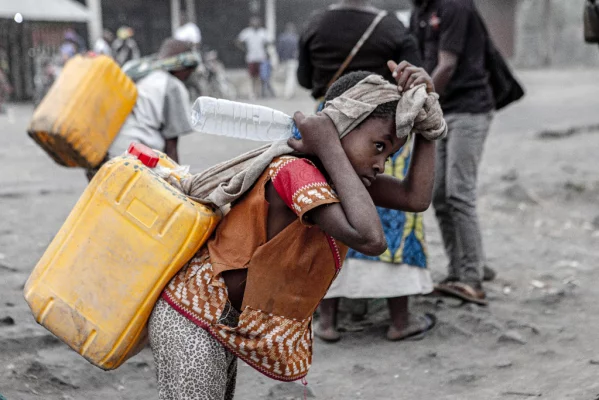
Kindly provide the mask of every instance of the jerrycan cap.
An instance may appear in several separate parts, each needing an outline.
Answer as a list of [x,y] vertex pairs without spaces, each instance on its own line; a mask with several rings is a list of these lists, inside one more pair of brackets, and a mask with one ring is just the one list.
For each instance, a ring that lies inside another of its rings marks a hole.
[[158,164],[159,156],[152,149],[147,146],[140,143],[133,142],[129,147],[128,153],[134,156],[139,160],[146,166],[150,168],[154,168]]

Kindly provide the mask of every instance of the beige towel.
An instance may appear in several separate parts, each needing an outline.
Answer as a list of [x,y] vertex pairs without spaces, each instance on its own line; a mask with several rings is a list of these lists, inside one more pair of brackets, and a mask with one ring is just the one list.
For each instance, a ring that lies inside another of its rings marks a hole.
[[[396,85],[391,84],[378,75],[370,75],[337,98],[327,103],[323,112],[331,119],[338,131],[341,139],[350,132],[373,112],[378,105],[399,100],[396,115],[397,134],[399,138],[405,138],[412,132],[418,133],[430,140],[440,139],[445,136],[447,129],[438,100],[438,95],[434,93],[428,94],[425,85],[420,85],[401,94],[399,93]],[[206,204],[212,204],[221,208],[238,199],[251,188],[274,158],[294,152],[292,148],[287,145],[286,141],[277,141],[246,153],[212,167],[181,182],[171,179],[171,184],[196,201]]]

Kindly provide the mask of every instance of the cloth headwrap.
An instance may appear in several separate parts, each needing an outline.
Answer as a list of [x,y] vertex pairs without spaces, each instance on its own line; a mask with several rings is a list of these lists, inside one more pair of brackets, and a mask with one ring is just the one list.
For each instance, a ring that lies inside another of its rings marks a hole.
[[[331,119],[338,131],[341,138],[345,136],[372,113],[378,105],[393,101],[398,101],[396,120],[398,138],[405,138],[412,132],[418,133],[430,140],[439,139],[445,136],[447,129],[436,93],[427,94],[426,85],[420,85],[400,94],[396,86],[389,83],[377,75],[370,75],[340,96],[327,103],[323,112]],[[220,208],[232,203],[249,191],[273,159],[283,155],[293,153],[293,149],[287,145],[287,141],[283,140],[266,145],[214,166],[180,182],[175,179],[169,179],[170,183],[194,200],[206,204],[212,204]]]
[[427,93],[425,84],[419,85],[401,94],[397,86],[390,83],[379,75],[370,75],[349,89],[342,95],[332,100],[327,102],[323,111],[333,122],[342,138],[354,129],[369,116],[379,105],[390,102],[398,101],[396,113],[396,129],[397,137],[401,139],[406,138],[412,132],[420,134],[429,140],[435,140],[443,138],[448,131],[436,93]]
[[155,67],[158,69],[163,69],[169,71],[175,71],[187,68],[195,68],[200,64],[201,60],[200,56],[197,52],[189,51],[191,52],[186,52],[173,56],[155,61]]
[[187,68],[196,68],[201,62],[201,58],[198,52],[185,52],[174,56],[161,59],[151,57],[134,60],[128,62],[123,66],[123,70],[135,83],[152,72],[158,70],[175,71]]

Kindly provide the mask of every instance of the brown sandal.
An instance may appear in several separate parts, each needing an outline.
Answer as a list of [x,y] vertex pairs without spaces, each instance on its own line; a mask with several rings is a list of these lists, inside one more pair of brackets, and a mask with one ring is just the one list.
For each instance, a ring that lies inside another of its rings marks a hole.
[[488,304],[484,290],[480,289],[476,289],[470,285],[462,282],[446,282],[435,285],[435,290],[440,293],[461,299],[465,301],[474,303],[483,306],[487,306]]

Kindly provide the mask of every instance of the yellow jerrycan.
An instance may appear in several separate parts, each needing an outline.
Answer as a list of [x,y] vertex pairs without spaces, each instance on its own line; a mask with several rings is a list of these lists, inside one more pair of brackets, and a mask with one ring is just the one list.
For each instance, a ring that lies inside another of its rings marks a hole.
[[104,56],[86,56],[78,55],[69,60],[56,81],[34,112],[32,119],[28,128],[28,133],[58,164],[69,167],[95,168],[104,160],[110,146],[127,117],[133,109],[137,98],[137,90],[134,83],[111,58]]
[[158,154],[138,143],[130,148],[130,155],[112,159],[102,167],[86,189],[61,228],[34,269],[24,288],[24,296],[38,322],[93,364],[105,370],[115,369],[144,346],[147,321],[156,302],[167,283],[192,257],[211,235],[220,218],[212,209],[192,201],[177,191],[158,175],[154,167],[158,162],[164,169],[178,166],[166,156]]

